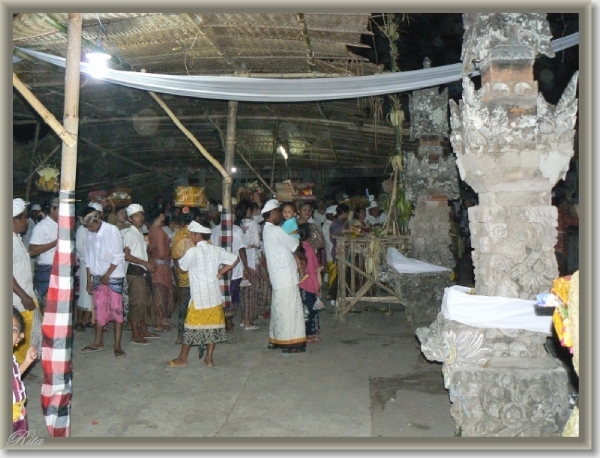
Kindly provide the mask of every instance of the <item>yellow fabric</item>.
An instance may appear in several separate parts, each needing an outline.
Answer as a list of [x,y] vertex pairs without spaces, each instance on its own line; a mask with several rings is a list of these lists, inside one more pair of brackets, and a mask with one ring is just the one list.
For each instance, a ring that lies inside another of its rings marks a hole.
[[[190,233],[188,227],[190,226],[186,226],[178,231],[173,236],[171,253],[172,259],[177,260],[183,257],[184,251],[184,239],[188,237]],[[190,287],[189,274],[186,270],[185,272],[177,268],[178,284],[179,287]]]
[[24,332],[24,339],[17,345],[16,349],[13,349],[13,353],[15,356],[18,364],[22,363],[25,358],[27,350],[31,347],[31,339],[33,319],[34,312],[25,310],[20,313],[23,317],[25,325]]
[[336,282],[337,274],[337,268],[336,263],[332,261],[328,261],[328,284],[330,288],[333,287],[335,280]]
[[19,402],[13,403],[13,413],[12,415],[13,419],[13,423],[21,418],[24,406],[26,400],[24,399],[25,400]]
[[185,327],[192,329],[199,329],[220,328],[225,326],[225,316],[222,304],[206,309],[196,309],[192,300],[190,303],[185,321]]

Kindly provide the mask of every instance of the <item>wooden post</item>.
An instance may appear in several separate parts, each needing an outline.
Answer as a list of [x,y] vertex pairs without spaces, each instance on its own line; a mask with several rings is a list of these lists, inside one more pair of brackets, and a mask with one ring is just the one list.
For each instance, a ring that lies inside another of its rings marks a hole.
[[275,162],[277,151],[278,134],[279,128],[279,122],[277,119],[275,126],[273,145],[272,169],[271,171],[270,186],[273,190],[274,188],[274,180],[275,166]]
[[[236,122],[238,103],[237,101],[228,101],[228,117],[225,154],[224,167],[227,172],[230,173],[234,163],[236,136]],[[222,191],[222,206],[224,210],[231,210],[232,183],[233,181],[230,175],[223,178]]]

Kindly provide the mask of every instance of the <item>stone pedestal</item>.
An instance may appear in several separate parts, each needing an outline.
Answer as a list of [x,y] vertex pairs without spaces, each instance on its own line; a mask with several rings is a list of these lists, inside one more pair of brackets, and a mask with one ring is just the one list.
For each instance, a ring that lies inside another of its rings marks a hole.
[[544,349],[546,334],[521,330],[486,329],[469,326],[452,320],[447,321],[441,312],[430,327],[417,329],[417,335],[421,343],[421,350],[427,359],[443,363],[442,371],[452,404],[451,413],[463,437],[525,437],[560,436],[568,417],[568,375],[559,361],[551,357]]
[[[411,257],[424,262],[449,268],[455,267],[455,260],[450,250],[451,239],[450,232],[449,210],[445,196],[439,197],[434,199],[432,196],[422,195],[418,197],[415,214],[409,225],[411,236]],[[443,294],[443,288],[440,294],[440,298]]]
[[401,303],[405,308],[405,315],[408,322],[415,327],[422,326],[427,326],[435,320],[439,312],[443,297],[444,289],[454,284],[450,279],[451,271],[443,272],[434,272],[411,274],[399,273],[390,268],[389,281],[397,293]]

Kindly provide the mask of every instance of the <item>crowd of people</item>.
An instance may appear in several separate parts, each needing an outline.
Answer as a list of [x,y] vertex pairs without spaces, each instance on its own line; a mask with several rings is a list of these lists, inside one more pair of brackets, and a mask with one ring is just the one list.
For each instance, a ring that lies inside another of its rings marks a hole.
[[[104,334],[112,329],[114,336],[114,356],[118,359],[127,358],[122,346],[122,331],[130,332],[132,345],[149,345],[170,330],[176,330],[175,343],[181,345],[179,356],[165,363],[167,367],[186,368],[191,347],[196,346],[206,365],[211,368],[216,344],[226,341],[228,333],[234,332],[236,318],[243,333],[259,329],[258,318],[270,319],[268,348],[290,353],[305,352],[307,344],[320,342],[319,312],[325,308],[321,292],[333,306],[337,296],[336,237],[357,230],[368,232],[375,226],[384,224],[387,216],[372,198],[367,206],[323,200],[291,202],[262,201],[262,194],[254,193],[251,199],[232,202],[233,223],[230,249],[221,248],[221,213],[213,203],[202,213],[198,208],[178,207],[158,197],[148,212],[139,203],[117,206],[109,200],[104,203],[90,202],[77,214],[75,236],[75,290],[73,324],[75,332],[94,331],[94,342],[78,350],[84,354],[104,351]],[[41,326],[58,237],[58,198],[50,197],[42,204],[31,204],[19,198],[13,199],[13,426],[16,431],[26,430],[25,393],[21,379],[41,355]],[[457,260],[470,251],[466,210],[450,203],[452,250]],[[578,220],[566,214],[564,202],[556,199],[559,216],[559,239],[557,245],[557,259],[562,273],[565,268],[563,235],[566,227],[578,224]],[[223,297],[222,278],[229,274],[229,299]]]

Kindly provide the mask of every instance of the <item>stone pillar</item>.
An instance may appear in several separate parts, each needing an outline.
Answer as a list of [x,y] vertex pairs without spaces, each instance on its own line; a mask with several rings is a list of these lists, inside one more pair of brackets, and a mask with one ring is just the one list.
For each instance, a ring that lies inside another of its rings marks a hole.
[[[448,90],[446,89],[440,94],[437,87],[412,92],[409,96],[409,107],[411,119],[410,134],[411,142],[419,138],[420,145],[416,155],[405,154],[405,171],[406,193],[408,199],[416,202],[414,217],[409,227],[411,231],[411,256],[421,261],[450,268],[454,268],[455,262],[449,247],[451,243],[450,234],[449,211],[446,200],[458,198],[459,194],[458,183],[458,175],[454,155],[445,157],[442,153],[442,138],[448,136],[447,108],[448,104]],[[426,67],[430,64],[426,58]]]
[[[575,73],[557,106],[549,105],[537,91],[537,85],[533,78],[533,62],[538,51],[552,57],[550,29],[544,14],[490,14],[464,14],[463,73],[470,73],[474,62],[481,68],[482,86],[477,92],[469,77],[463,79],[463,98],[458,106],[451,100],[452,142],[460,175],[479,195],[479,205],[469,209],[469,215],[476,280],[475,294],[534,300],[537,293],[550,291],[553,280],[558,274],[553,248],[556,241],[557,209],[551,205],[551,189],[558,180],[565,176],[573,150],[574,127],[577,105],[575,97],[577,77]],[[547,334],[516,329],[478,328],[447,319],[441,312],[433,324],[416,330],[425,358],[443,363],[444,381],[452,403],[451,414],[463,436],[560,436],[568,415],[567,374],[560,361],[551,357],[543,346]],[[473,308],[473,316],[486,312]]]
[[469,215],[476,283],[476,294],[531,299],[538,293],[549,290],[558,273],[553,247],[556,241],[557,209],[551,205],[551,191],[556,182],[565,176],[573,151],[574,127],[577,109],[576,94],[577,72],[573,77],[557,106],[549,105],[537,91],[537,84],[533,77],[533,65],[537,52],[553,57],[550,29],[544,14],[469,13],[464,15],[465,39],[463,46],[463,73],[469,73],[474,62],[480,67],[482,87],[477,91],[468,76],[463,79],[463,97],[458,106],[450,100],[452,133],[450,139],[457,157],[457,165],[461,176],[479,195],[479,205],[469,209]]

